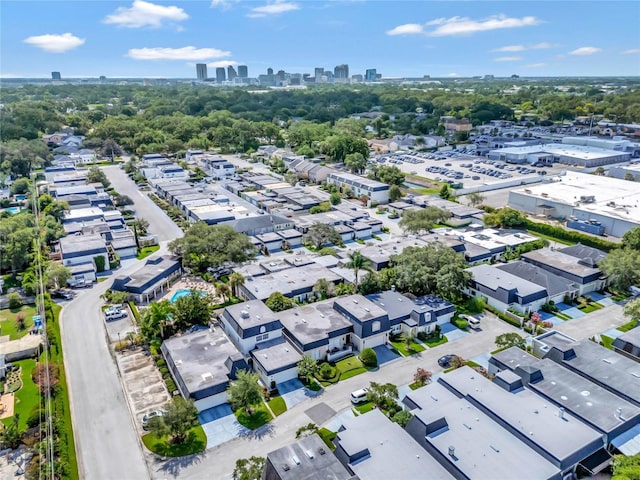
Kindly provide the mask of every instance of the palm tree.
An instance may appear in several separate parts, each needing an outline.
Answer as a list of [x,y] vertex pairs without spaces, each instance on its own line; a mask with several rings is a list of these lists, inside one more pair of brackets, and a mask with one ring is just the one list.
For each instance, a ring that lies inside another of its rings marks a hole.
[[229,275],[228,284],[232,291],[235,297],[239,297],[239,288],[244,285],[245,281],[245,277],[241,273],[234,272]]
[[215,284],[216,292],[223,298],[223,302],[226,302],[229,297],[231,293],[231,289],[229,285],[230,284],[219,282]]
[[160,338],[164,339],[164,329],[170,322],[172,318],[171,316],[173,312],[173,304],[167,300],[163,300],[159,302],[151,302],[144,316],[144,325],[143,329],[152,336],[155,336],[156,332],[160,331]]
[[359,252],[361,251],[356,251],[353,253],[349,254],[350,262],[346,266],[354,270],[355,278],[355,286],[358,287],[359,273],[360,270],[370,271],[371,269],[370,261]]

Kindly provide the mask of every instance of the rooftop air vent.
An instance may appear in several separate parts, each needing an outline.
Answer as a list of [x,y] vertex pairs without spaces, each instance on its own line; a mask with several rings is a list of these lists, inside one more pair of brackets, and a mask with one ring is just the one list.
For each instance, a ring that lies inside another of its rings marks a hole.
[[282,467],[284,471],[288,471],[290,470],[290,466],[287,464],[283,464]]
[[300,465],[300,459],[295,455],[292,456],[292,460],[296,465]]

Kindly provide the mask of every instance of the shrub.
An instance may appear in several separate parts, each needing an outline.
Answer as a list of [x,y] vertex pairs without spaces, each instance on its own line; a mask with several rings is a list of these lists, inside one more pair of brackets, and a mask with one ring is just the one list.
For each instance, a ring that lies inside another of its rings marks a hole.
[[528,230],[546,235],[562,240],[578,243],[608,252],[618,247],[618,244],[576,231],[565,230],[564,228],[554,226],[543,223],[534,222],[530,220],[526,220],[526,227]]
[[41,422],[41,420],[44,420],[45,413],[42,409],[38,408],[34,410],[33,410],[29,416],[26,423],[29,428],[33,428],[38,426]]
[[419,331],[421,332],[418,332],[417,337],[420,341],[426,341],[428,337],[427,333],[423,331]]
[[392,416],[391,420],[394,422],[399,424],[403,428],[407,426],[413,415],[407,410],[401,410]]
[[323,379],[329,379],[333,377],[335,373],[333,368],[330,364],[326,363],[325,362],[320,369],[320,374]]
[[377,367],[377,356],[375,352],[372,348],[366,348],[362,350],[360,355],[360,359],[365,366],[370,367]]
[[9,309],[19,309],[22,305],[22,301],[19,294],[17,292],[13,292],[8,295],[8,303]]
[[163,377],[169,374],[169,370],[166,366],[164,367],[160,367],[159,369],[160,373]]

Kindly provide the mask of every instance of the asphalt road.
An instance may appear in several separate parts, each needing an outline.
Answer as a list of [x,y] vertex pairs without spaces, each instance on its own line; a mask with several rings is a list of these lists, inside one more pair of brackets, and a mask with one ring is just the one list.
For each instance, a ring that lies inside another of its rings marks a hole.
[[[79,290],[77,297],[63,308],[61,316],[61,333],[64,351],[65,368],[68,382],[72,417],[81,479],[134,480],[149,478],[142,445],[136,431],[115,363],[108,348],[106,334],[100,309],[101,301],[100,297],[112,283],[110,279],[85,290]],[[130,196],[134,202],[133,207],[139,216],[149,221],[151,233],[156,234],[163,247],[154,255],[166,253],[166,242],[182,235],[182,231],[145,195],[138,191],[134,183],[116,166],[108,166],[103,169],[116,190],[120,193]],[[131,273],[140,268],[142,263],[134,260],[125,267],[115,272],[113,276]]]

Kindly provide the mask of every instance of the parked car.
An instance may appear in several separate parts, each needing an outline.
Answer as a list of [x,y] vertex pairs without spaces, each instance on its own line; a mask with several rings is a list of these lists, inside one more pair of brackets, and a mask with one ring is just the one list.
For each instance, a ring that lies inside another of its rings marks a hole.
[[142,417],[142,426],[144,430],[148,430],[149,422],[154,418],[160,417],[164,415],[164,411],[162,410],[155,410],[157,411],[152,411],[146,414]]
[[74,296],[73,292],[67,290],[57,289],[59,290],[54,290],[50,293],[52,298],[57,298],[65,300],[71,300],[75,297]]
[[438,363],[441,367],[446,369],[447,368],[451,367],[451,361],[458,356],[454,354],[446,354],[438,359]]
[[367,387],[360,389],[350,393],[351,402],[354,404],[359,404],[367,401],[367,397],[368,389]]

